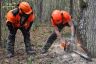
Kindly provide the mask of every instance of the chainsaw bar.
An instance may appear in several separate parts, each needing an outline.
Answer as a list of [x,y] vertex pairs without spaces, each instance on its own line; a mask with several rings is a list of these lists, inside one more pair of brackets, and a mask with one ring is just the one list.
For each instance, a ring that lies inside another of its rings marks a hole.
[[77,51],[73,50],[73,52],[79,55],[83,58],[89,61],[93,61],[92,60],[86,53],[84,53]]

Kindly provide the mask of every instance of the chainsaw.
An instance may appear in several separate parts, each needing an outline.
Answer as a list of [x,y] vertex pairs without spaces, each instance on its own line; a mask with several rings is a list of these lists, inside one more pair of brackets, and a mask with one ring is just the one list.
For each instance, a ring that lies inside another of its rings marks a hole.
[[63,48],[65,52],[73,52],[79,55],[81,55],[79,56],[89,61],[92,61],[91,57],[88,55],[88,50],[83,46],[79,43],[74,40],[74,41],[69,40],[65,40],[65,43],[60,43],[60,48]]

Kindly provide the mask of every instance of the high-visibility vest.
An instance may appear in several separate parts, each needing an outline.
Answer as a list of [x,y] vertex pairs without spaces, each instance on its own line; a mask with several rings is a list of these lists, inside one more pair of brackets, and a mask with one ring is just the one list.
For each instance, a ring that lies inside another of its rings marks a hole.
[[[18,13],[14,16],[12,12],[14,10],[10,10],[7,14],[6,17],[7,21],[6,19],[6,23],[9,22],[11,22],[13,26],[18,28],[18,27],[22,26],[20,24],[20,18],[21,18],[19,13]],[[25,22],[23,26],[23,27],[28,28],[30,24],[31,21],[32,23],[35,17],[35,15],[34,14],[30,14],[28,18]]]

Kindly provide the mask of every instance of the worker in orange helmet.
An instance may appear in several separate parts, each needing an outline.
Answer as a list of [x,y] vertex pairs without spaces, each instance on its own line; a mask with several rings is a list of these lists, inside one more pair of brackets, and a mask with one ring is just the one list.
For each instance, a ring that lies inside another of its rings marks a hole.
[[34,54],[35,52],[33,48],[31,48],[30,35],[30,30],[34,20],[35,16],[33,12],[32,8],[29,4],[28,2],[20,2],[16,8],[12,10],[11,10],[7,13],[6,17],[7,21],[6,19],[6,24],[8,28],[9,32],[7,43],[7,54],[8,52],[7,57],[13,57],[14,55],[14,50],[15,36],[18,29],[20,29],[24,37],[24,40],[27,54]]
[[71,16],[67,11],[61,10],[63,11],[58,10],[54,10],[52,13],[51,18],[51,22],[53,26],[55,31],[54,31],[50,37],[48,38],[47,42],[41,51],[42,54],[46,53],[52,44],[56,39],[58,37],[59,38],[61,43],[65,43],[65,39],[62,39],[60,31],[64,28],[62,27],[69,26],[71,27],[71,35],[72,35],[71,39],[74,40],[74,26],[72,21],[71,20]]

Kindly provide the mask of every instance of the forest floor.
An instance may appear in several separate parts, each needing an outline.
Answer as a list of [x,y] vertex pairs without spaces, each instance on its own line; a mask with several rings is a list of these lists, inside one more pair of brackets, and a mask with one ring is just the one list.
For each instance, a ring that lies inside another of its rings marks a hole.
[[[50,35],[52,33],[53,29],[52,27],[39,27],[37,28],[33,31],[30,32],[31,36],[30,35],[32,45],[36,51],[36,55],[34,55],[30,56],[26,54],[23,40],[23,37],[20,31],[17,32],[15,46],[15,56],[11,58],[6,58],[6,49],[4,48],[5,49],[0,49],[0,64],[96,64],[96,60],[95,58],[91,59],[94,61],[90,62],[89,62],[82,58],[78,55],[77,55],[74,53],[73,52],[71,53],[63,52],[65,51],[61,48],[60,48],[59,44],[60,44],[58,40],[58,39],[55,41],[47,53],[42,55],[41,53],[40,55],[40,51],[46,42],[46,41]],[[65,29],[67,30],[63,31],[62,32],[65,38],[67,35],[67,37],[71,35],[68,34],[70,33],[70,29]]]

